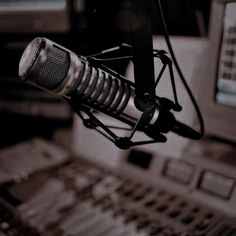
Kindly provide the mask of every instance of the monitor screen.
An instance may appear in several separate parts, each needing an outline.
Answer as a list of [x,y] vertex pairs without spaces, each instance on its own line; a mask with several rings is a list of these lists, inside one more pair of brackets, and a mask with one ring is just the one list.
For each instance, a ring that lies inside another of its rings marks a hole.
[[212,5],[209,38],[209,48],[207,68],[206,69],[207,73],[202,83],[202,89],[204,96],[201,96],[204,117],[205,121],[206,133],[208,134],[234,142],[236,141],[236,1],[222,0],[213,0]]
[[218,72],[217,85],[216,100],[218,103],[234,107],[236,106],[236,2],[231,2],[227,4],[226,3],[224,13],[223,24],[221,45],[220,56],[219,54]]

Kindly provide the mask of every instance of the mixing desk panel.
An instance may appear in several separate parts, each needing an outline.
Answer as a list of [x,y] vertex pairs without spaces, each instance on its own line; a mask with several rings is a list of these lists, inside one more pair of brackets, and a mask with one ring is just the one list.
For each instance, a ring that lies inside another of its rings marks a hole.
[[[236,235],[236,222],[234,217],[204,203],[174,190],[177,182],[173,181],[172,185],[152,184],[129,174],[123,168],[119,170],[110,170],[87,160],[73,157],[59,166],[43,170],[29,176],[28,180],[23,180],[18,183],[14,182],[2,185],[0,207],[1,214],[0,219],[0,236],[35,235],[60,236],[150,236],[158,235],[165,236],[193,236],[202,235],[231,236]],[[125,159],[132,163],[132,155]],[[172,167],[177,164],[173,162]]]

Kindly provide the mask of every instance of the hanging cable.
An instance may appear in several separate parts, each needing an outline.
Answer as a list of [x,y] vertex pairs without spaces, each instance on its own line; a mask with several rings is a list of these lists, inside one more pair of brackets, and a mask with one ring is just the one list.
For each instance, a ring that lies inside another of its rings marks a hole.
[[161,0],[155,0],[158,9],[160,14],[161,21],[163,28],[163,34],[169,51],[176,69],[184,86],[185,87],[188,94],[196,112],[200,126],[200,137],[203,137],[204,133],[204,122],[202,117],[201,112],[197,103],[187,83],[181,70],[179,66],[174,52],[169,38],[169,35],[166,24],[163,11],[162,9]]

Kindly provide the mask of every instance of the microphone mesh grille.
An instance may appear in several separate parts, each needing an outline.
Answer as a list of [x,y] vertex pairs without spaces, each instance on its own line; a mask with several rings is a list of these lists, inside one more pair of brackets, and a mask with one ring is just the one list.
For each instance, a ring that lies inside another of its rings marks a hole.
[[19,76],[22,78],[26,77],[31,70],[39,54],[42,47],[42,39],[38,37],[39,38],[36,38],[28,45],[23,54],[20,61],[19,70]]
[[55,46],[51,47],[47,54],[47,58],[46,60],[40,68],[38,72],[38,76],[34,78],[34,82],[38,85],[47,89],[54,89],[64,80],[67,75],[70,65],[70,58],[68,53],[59,48]]

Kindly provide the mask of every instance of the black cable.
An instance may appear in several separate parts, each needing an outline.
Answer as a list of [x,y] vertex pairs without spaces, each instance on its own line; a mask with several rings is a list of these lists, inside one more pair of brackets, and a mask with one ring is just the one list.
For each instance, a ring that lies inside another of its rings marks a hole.
[[184,86],[190,98],[191,102],[192,102],[198,118],[200,126],[200,136],[199,138],[203,137],[204,133],[204,123],[203,118],[201,114],[201,112],[197,103],[187,83],[181,70],[179,66],[173,50],[169,37],[169,35],[165,21],[163,12],[161,4],[161,0],[155,0],[156,3],[159,10],[161,20],[163,28],[163,34],[169,51],[175,66],[177,71]]

